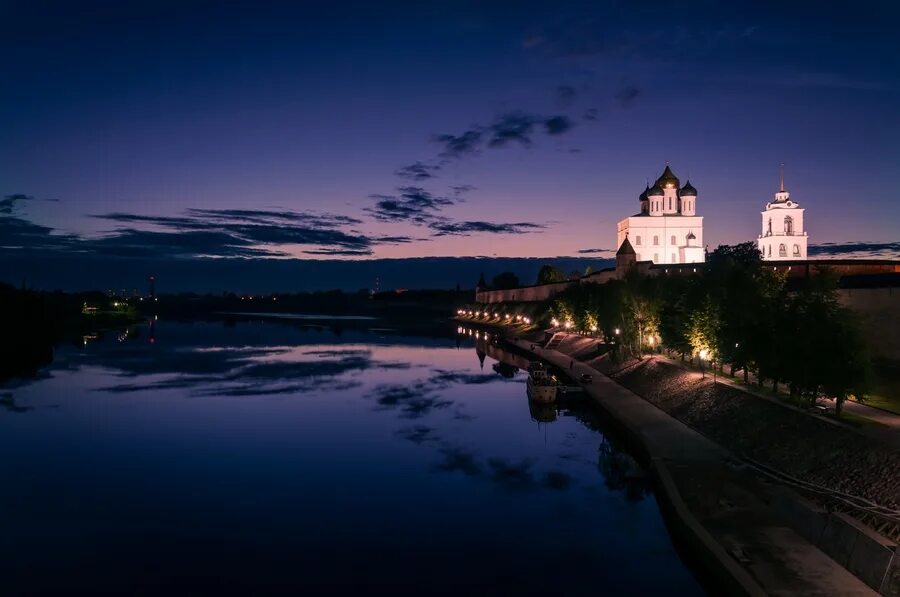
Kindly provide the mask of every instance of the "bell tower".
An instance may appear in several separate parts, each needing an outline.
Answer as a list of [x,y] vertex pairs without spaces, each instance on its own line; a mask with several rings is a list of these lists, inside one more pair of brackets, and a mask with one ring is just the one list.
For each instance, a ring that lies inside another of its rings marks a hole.
[[789,192],[785,190],[784,179],[784,167],[782,163],[780,174],[780,186],[779,191],[775,193],[773,201],[766,204],[766,209],[762,213],[762,230],[758,240],[758,246],[764,260],[771,261],[807,260],[807,234],[804,229],[804,209],[791,199]]

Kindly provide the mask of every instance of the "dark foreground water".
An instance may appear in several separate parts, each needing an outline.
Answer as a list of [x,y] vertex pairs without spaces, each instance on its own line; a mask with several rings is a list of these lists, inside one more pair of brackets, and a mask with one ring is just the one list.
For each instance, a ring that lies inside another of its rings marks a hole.
[[632,461],[605,439],[589,408],[531,412],[526,396],[523,373],[475,350],[474,337],[409,338],[383,330],[333,331],[291,323],[186,324],[158,322],[152,340],[148,327],[88,340],[84,347],[61,348],[53,366],[36,379],[0,387],[0,595],[28,592],[198,594],[290,592],[508,593],[637,595],[700,594],[699,586],[676,555],[654,498]]

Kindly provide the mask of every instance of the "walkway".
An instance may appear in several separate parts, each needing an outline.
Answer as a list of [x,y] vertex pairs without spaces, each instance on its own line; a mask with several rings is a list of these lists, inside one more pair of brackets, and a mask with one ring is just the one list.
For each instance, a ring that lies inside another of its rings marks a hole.
[[576,378],[583,374],[590,374],[594,380],[585,386],[586,393],[613,419],[640,439],[660,479],[661,488],[670,501],[671,509],[685,534],[695,538],[694,545],[717,562],[712,568],[727,572],[746,594],[827,596],[836,595],[875,595],[874,591],[788,527],[762,498],[771,490],[749,471],[736,465],[726,450],[594,369],[560,352],[539,347],[526,340],[511,338],[511,342],[518,348],[569,372]]

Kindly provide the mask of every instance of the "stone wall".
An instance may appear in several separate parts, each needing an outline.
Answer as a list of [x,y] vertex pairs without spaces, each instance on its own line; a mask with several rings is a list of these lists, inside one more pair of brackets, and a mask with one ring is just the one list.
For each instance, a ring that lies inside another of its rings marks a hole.
[[853,309],[862,315],[862,324],[864,333],[874,355],[896,361],[900,361],[900,288],[872,288],[842,289],[838,291],[841,303]]
[[578,281],[567,281],[563,282],[523,287],[513,289],[499,290],[487,290],[476,293],[476,302],[486,304],[490,304],[506,302],[541,302],[549,299]]

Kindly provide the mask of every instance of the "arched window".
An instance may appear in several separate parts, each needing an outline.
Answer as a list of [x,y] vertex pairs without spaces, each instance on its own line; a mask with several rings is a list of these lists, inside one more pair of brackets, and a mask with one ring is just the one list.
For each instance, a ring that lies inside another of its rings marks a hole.
[[768,220],[767,229],[767,236],[771,236],[772,234],[772,223],[771,216]]
[[786,235],[793,235],[793,220],[791,216],[785,216],[784,221],[784,229]]
[[677,236],[673,235],[671,237],[671,245],[676,245],[677,242],[676,237]]
[[659,257],[658,253],[654,253],[654,260],[653,258],[654,263],[659,263]]
[[771,245],[768,245],[767,249],[767,253],[770,258],[772,253],[771,250]]
[[642,236],[638,235],[636,237],[636,245],[641,245],[641,237]]
[[779,244],[779,257],[786,257],[787,255],[787,251],[786,247],[784,243]]
[[797,257],[801,256],[799,244],[794,244],[793,247],[793,256]]
[[659,237],[658,235],[654,235],[653,240],[653,244],[656,246],[660,245],[659,244]]

